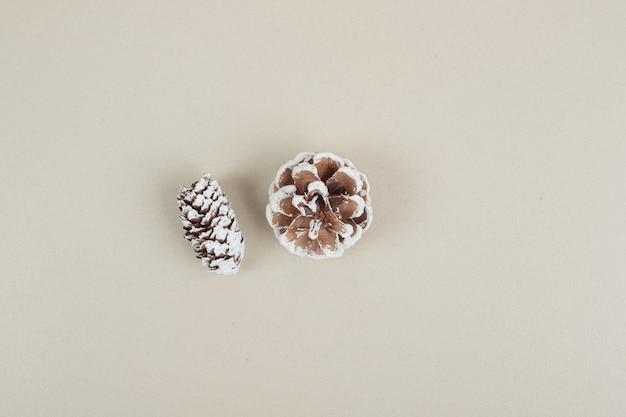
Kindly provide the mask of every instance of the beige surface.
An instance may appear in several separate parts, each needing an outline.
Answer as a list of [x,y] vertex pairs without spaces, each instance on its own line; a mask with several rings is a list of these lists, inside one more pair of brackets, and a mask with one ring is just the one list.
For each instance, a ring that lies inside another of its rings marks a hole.
[[[622,0],[586,3],[561,1],[478,2],[300,1],[92,2],[4,0],[0,6],[0,231],[0,416],[624,416],[626,412],[626,5]],[[278,166],[302,150],[328,150],[349,158],[371,178],[375,223],[359,243],[338,260],[316,262],[295,258],[277,243],[263,215],[267,188]],[[230,196],[247,241],[247,255],[239,275],[224,279],[203,271],[183,237],[175,202],[175,192],[207,171],[214,173]]]

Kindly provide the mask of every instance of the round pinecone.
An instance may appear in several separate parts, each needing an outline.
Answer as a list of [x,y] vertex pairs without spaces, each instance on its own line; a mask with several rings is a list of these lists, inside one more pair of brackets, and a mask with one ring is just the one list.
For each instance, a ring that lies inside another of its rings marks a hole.
[[216,180],[211,178],[211,174],[206,174],[198,181],[192,184],[190,188],[181,188],[177,198],[186,239],[191,243],[197,256],[208,269],[222,275],[228,275],[237,273],[244,255],[244,241],[235,217],[235,214]]
[[369,184],[365,175],[357,170],[351,162],[332,153],[317,153],[303,152],[280,168],[269,190],[269,203],[266,209],[266,216],[278,239],[291,253],[316,259],[341,256],[346,248],[350,247],[359,240],[363,232],[369,228],[372,218],[372,211],[369,194]]

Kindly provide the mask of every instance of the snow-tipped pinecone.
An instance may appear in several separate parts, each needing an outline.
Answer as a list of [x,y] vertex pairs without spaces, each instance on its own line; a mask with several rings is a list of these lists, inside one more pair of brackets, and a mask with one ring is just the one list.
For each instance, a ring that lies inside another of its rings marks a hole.
[[198,181],[192,184],[190,188],[181,188],[177,198],[186,239],[191,243],[197,256],[208,269],[222,275],[229,275],[237,273],[244,254],[244,240],[240,231],[234,212],[216,180],[211,178],[211,174],[206,174]]
[[278,239],[291,253],[316,259],[341,256],[345,249],[355,244],[369,227],[372,219],[372,211],[369,193],[369,184],[365,175],[357,170],[350,160],[342,158],[332,153],[314,153],[304,152],[297,155],[294,160],[289,161],[280,168],[269,190],[269,203],[266,209],[266,216]]

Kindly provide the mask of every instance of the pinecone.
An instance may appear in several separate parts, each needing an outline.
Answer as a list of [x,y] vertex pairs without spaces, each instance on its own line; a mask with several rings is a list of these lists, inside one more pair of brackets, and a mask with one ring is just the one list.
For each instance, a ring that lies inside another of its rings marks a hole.
[[369,186],[366,176],[357,170],[351,161],[330,153],[313,153],[303,152],[280,168],[269,190],[269,203],[266,209],[266,216],[278,239],[291,253],[316,259],[341,256],[345,249],[355,244],[369,227],[372,219],[372,212],[369,194]]
[[190,188],[181,188],[177,198],[186,239],[191,243],[197,256],[208,269],[222,275],[229,275],[237,273],[244,254],[244,240],[240,231],[234,212],[216,180],[211,178],[211,174],[206,174],[198,181],[192,184]]

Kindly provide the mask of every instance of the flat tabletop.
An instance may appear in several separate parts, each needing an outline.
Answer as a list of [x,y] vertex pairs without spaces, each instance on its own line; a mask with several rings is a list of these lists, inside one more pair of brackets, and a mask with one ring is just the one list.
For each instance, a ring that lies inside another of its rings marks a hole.
[[[0,10],[0,416],[286,416],[626,416],[626,2],[617,0],[585,4],[563,1],[483,2],[382,1],[171,1],[53,2],[4,0]],[[301,152],[331,152],[351,160],[370,181],[373,221],[360,240],[337,259],[317,260],[298,258],[280,245],[266,219],[269,187],[279,167]],[[205,270],[184,237],[175,195],[207,172],[217,179],[230,201],[245,240],[245,256],[237,275],[220,276]]]

